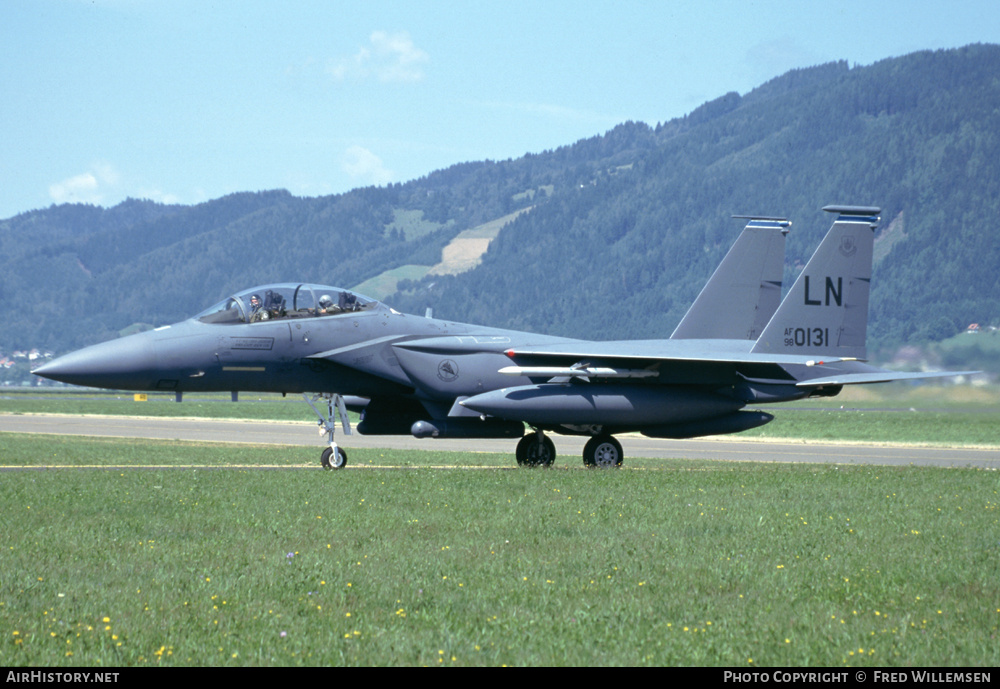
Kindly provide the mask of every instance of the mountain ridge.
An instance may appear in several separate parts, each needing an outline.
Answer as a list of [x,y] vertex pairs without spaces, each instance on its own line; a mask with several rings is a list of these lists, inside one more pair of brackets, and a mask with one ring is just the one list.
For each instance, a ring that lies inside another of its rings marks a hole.
[[[163,205],[133,198],[108,209],[62,204],[0,221],[0,351],[33,346],[62,351],[110,338],[138,322],[160,325],[186,318],[229,293],[258,284],[299,280],[352,287],[405,267],[439,264],[443,248],[461,233],[533,207],[504,225],[474,268],[460,274],[401,279],[385,300],[397,309],[421,314],[430,305],[440,317],[558,335],[604,339],[668,336],[742,227],[729,216],[746,212],[788,216],[794,223],[787,242],[786,287],[822,237],[830,221],[818,209],[830,203],[881,206],[884,212],[879,237],[892,236],[877,260],[872,292],[869,338],[874,347],[943,339],[972,322],[1000,323],[1000,239],[992,227],[1000,208],[1000,46],[976,45],[949,51],[924,51],[858,68],[841,61],[788,72],[744,94],[726,93],[683,116],[655,125],[627,121],[600,135],[512,160],[463,162],[412,181],[322,197],[298,198],[284,190],[242,192],[192,206]],[[407,232],[398,222],[421,217],[419,231]]]

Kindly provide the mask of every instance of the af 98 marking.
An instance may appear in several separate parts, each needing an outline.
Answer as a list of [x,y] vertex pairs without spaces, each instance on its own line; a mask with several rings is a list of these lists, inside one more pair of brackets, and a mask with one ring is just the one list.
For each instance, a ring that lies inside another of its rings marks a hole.
[[785,328],[784,346],[788,347],[829,347],[829,328],[817,328]]

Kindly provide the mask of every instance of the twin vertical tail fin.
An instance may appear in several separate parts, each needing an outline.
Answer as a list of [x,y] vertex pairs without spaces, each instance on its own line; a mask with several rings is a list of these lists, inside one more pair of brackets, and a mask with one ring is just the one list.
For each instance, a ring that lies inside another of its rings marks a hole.
[[791,223],[783,218],[755,216],[733,216],[750,220],[739,237],[704,287],[673,333],[670,339],[730,339],[753,340],[758,337],[779,306],[781,293],[786,234]]
[[819,355],[861,359],[866,359],[866,337],[874,235],[881,209],[873,207],[827,206],[822,210],[839,214],[832,227],[799,276],[752,349],[753,353]]

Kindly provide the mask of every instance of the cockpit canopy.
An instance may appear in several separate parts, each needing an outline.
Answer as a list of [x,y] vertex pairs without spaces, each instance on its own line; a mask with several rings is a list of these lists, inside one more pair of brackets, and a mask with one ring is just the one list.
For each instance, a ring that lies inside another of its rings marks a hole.
[[229,297],[195,316],[201,322],[215,324],[235,324],[259,322],[273,320],[323,317],[356,312],[374,308],[379,303],[367,297],[336,287],[308,284],[283,283],[256,287]]

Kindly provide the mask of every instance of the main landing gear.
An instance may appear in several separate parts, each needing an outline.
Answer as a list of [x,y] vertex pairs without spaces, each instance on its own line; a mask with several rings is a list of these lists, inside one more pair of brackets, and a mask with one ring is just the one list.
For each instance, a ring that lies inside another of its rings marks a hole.
[[515,453],[518,466],[543,467],[551,466],[554,461],[556,454],[554,443],[541,430],[525,436],[518,442]]
[[609,435],[599,435],[590,439],[583,450],[583,461],[586,466],[603,468],[612,467],[621,467],[623,459],[623,453],[621,445],[615,438]]
[[[346,407],[343,399],[340,394],[322,393],[313,396],[311,401],[307,395],[302,394],[306,401],[313,409],[319,419],[319,429],[320,435],[326,434],[328,439],[329,447],[325,448],[321,455],[320,463],[324,469],[343,469],[347,464],[347,455],[345,450],[337,446],[335,441],[336,421],[335,416],[339,416],[345,434],[350,435],[351,429]],[[313,403],[313,400],[326,399],[328,412],[325,416]]]
[[[552,465],[556,456],[555,447],[551,439],[546,436],[543,431],[536,431],[525,436],[520,440],[516,448],[516,459],[519,466],[534,467],[548,467]],[[620,467],[624,458],[621,444],[612,435],[597,435],[589,440],[583,449],[583,461],[585,466],[601,468]]]

